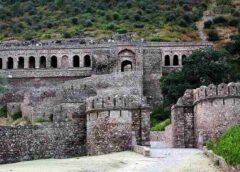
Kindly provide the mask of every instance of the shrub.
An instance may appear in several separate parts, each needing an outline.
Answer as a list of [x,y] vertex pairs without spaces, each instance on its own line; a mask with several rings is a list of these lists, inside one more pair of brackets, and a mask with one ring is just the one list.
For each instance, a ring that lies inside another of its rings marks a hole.
[[210,28],[212,26],[213,22],[211,20],[207,20],[209,21],[204,22],[204,28]]
[[33,122],[38,123],[46,123],[50,121],[44,118],[38,118]]
[[228,23],[228,21],[225,17],[221,16],[217,16],[219,17],[215,17],[213,20],[213,23],[216,24],[224,24]]
[[144,28],[145,25],[141,23],[138,23],[133,25],[135,26],[133,27],[138,28]]
[[110,23],[105,27],[109,30],[114,30],[115,29],[115,25],[112,23]]
[[14,120],[16,120],[20,118],[22,118],[22,112],[18,112],[11,114],[11,118]]
[[159,123],[150,129],[153,131],[164,131],[166,127],[170,124],[171,124],[171,120],[170,119],[166,119],[165,121]]
[[128,33],[127,32],[127,30],[125,29],[121,29],[123,28],[119,29],[118,28],[117,33],[122,34]]
[[210,30],[208,33],[208,39],[209,41],[213,41],[214,42],[219,40],[220,39],[219,36],[218,32],[214,30]]
[[0,118],[7,118],[7,106],[4,106],[0,108]]
[[94,24],[93,23],[91,20],[87,19],[84,24],[86,27],[90,27]]
[[238,126],[235,126],[226,131],[219,139],[215,140],[214,139],[207,141],[206,146],[207,144],[207,148],[213,150],[213,152],[221,156],[225,159],[228,164],[233,165],[240,165],[240,125],[236,125]]
[[71,34],[68,32],[64,32],[63,35],[64,38],[71,38]]
[[179,26],[183,27],[187,27],[188,25],[186,21],[182,19],[180,19],[179,22]]
[[72,24],[77,25],[78,23],[78,19],[76,18],[72,18],[71,20]]
[[234,27],[238,26],[239,22],[240,21],[236,18],[234,18],[229,21],[229,26],[236,26]]
[[116,11],[113,15],[113,19],[115,20],[119,20],[120,17],[118,13]]

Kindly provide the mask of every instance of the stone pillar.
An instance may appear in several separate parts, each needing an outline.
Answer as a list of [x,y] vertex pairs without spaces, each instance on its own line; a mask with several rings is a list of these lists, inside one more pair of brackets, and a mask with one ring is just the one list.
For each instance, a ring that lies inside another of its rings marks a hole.
[[174,55],[171,54],[170,57],[170,66],[173,66],[173,59]]
[[194,120],[193,107],[191,106],[174,105],[172,108],[171,113],[172,124],[173,142],[173,147],[178,148],[192,148],[195,146],[194,131]]
[[29,67],[29,57],[25,57],[24,60],[24,69],[28,69]]
[[82,56],[79,57],[80,63],[80,68],[83,68],[84,66],[84,57]]
[[3,58],[2,61],[2,69],[7,69],[7,58]]
[[141,145],[148,146],[150,146],[150,111],[147,109],[142,109],[141,112]]
[[172,125],[173,141],[173,147],[176,148],[185,148],[184,139],[184,111],[183,106],[176,106],[176,105],[172,107],[171,113]]
[[13,69],[18,69],[18,58],[13,58]]
[[46,57],[46,68],[51,68],[51,57]]
[[35,68],[38,69],[40,68],[40,57],[35,57]]
[[[73,68],[73,56],[69,56],[68,59],[68,64],[69,68]],[[79,64],[80,62],[80,56],[79,58]]]
[[57,57],[57,68],[62,68],[62,57]]

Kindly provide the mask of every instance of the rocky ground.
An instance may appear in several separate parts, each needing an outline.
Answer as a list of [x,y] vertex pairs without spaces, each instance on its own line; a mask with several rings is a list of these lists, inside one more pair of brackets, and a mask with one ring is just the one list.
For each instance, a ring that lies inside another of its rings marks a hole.
[[87,157],[74,158],[68,159],[62,159],[58,160],[54,159],[32,161],[16,163],[14,164],[0,165],[0,172],[221,172],[203,153],[202,151],[195,149],[151,149],[151,158],[145,157],[141,155],[137,154],[133,152],[127,152],[115,153],[107,155]]

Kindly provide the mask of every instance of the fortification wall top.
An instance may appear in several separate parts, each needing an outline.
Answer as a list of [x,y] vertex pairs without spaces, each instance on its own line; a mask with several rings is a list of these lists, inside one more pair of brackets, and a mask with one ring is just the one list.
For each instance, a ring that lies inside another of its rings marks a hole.
[[112,96],[99,96],[91,97],[86,100],[86,111],[103,110],[122,109],[134,109],[139,108],[139,109],[148,107],[146,99],[143,97],[142,97],[135,95],[114,95]]
[[202,86],[196,89],[190,90],[186,90],[183,97],[181,97],[178,101],[176,105],[192,105],[201,101],[202,100],[218,98],[235,97],[239,97],[240,99],[240,83],[233,83],[233,82],[228,84],[222,83],[218,85],[211,84],[208,86]]
[[195,47],[195,46],[199,47],[212,46],[212,44],[208,42],[146,42],[142,40],[115,40],[111,39],[107,40],[98,40],[74,39],[65,39],[61,40],[57,40],[35,41],[26,41],[22,42],[18,41],[10,42],[1,42],[0,45],[0,51],[9,50],[15,50],[46,49],[69,49],[90,48],[100,48],[116,46],[128,46],[126,45],[133,46],[154,47]]

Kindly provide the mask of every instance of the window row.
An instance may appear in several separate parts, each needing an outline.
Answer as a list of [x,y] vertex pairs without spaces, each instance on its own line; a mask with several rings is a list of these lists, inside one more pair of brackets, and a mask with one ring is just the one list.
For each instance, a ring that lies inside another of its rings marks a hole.
[[[39,63],[36,63],[36,58],[32,56],[27,59],[26,59],[23,57],[19,57],[17,61],[17,66],[14,66],[14,60],[12,57],[8,57],[6,62],[6,66],[4,68],[2,58],[0,58],[0,69],[12,69],[16,68],[19,69],[30,68],[32,69],[37,67],[38,68],[47,68],[47,59],[45,56],[41,56],[38,60],[39,60]],[[59,59],[55,56],[51,56],[49,64],[50,68],[58,68],[60,67],[67,68],[69,67],[69,63],[68,56],[63,56],[61,59],[61,67],[58,62]],[[80,58],[78,55],[74,55],[72,59],[72,67],[80,67]],[[83,67],[91,67],[91,58],[89,55],[85,55],[83,61]],[[35,65],[38,64],[38,67]]]
[[167,66],[179,66],[184,65],[184,62],[187,56],[186,55],[182,55],[180,58],[178,55],[174,55],[172,59],[169,55],[166,55],[164,58],[164,65]]

